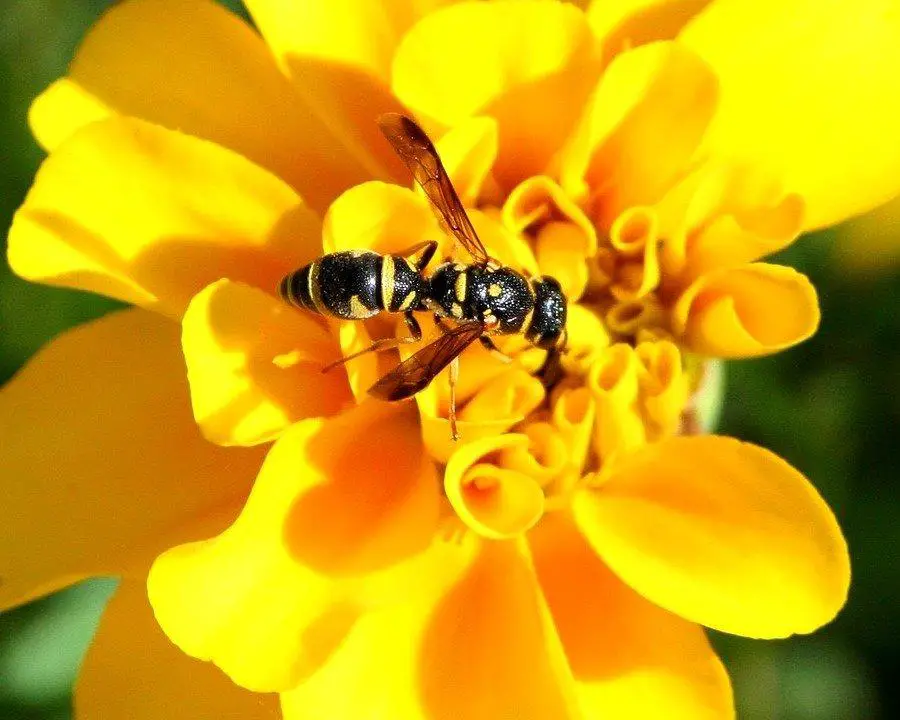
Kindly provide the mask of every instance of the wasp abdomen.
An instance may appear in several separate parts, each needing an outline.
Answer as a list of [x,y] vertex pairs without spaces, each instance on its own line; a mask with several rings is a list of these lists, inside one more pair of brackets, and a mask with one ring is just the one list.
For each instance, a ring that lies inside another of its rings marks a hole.
[[323,256],[282,279],[279,288],[279,295],[290,304],[324,315],[345,319],[365,319],[376,315],[381,309],[381,288],[382,256],[372,251],[342,251]]

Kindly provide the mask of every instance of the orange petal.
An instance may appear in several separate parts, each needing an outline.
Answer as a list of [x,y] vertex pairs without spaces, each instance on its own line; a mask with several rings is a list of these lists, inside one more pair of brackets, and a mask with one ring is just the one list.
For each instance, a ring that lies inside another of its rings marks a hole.
[[188,372],[194,414],[206,438],[221,445],[252,445],[273,440],[294,422],[305,418],[335,414],[351,402],[346,372],[341,366],[323,374],[323,366],[342,357],[337,343],[314,316],[291,308],[281,301],[257,289],[221,279],[200,292],[192,301],[183,319],[182,343]]
[[567,451],[567,482],[574,482],[582,476],[589,456],[597,412],[597,404],[588,387],[566,388],[554,398],[552,412],[552,424],[559,432]]
[[702,60],[689,50],[672,42],[662,42],[640,47],[622,54],[612,62],[600,81],[580,125],[563,156],[561,171],[562,185],[572,196],[585,198],[589,193],[598,199],[601,226],[608,227],[621,212],[633,205],[649,205],[659,200],[677,178],[687,170],[687,164],[695,152],[716,106],[717,88],[715,76]]
[[753,357],[769,354],[797,344],[815,333],[820,317],[816,291],[805,276],[788,267],[758,263],[711,272],[699,278],[681,295],[672,311],[673,328],[692,351],[709,356],[728,358]]
[[[5,472],[18,481],[7,484],[0,512],[0,605],[9,607],[92,575],[113,575],[141,567],[169,543],[197,537],[197,522],[206,525],[226,508],[241,506],[263,457],[258,450],[223,450],[202,439],[191,414],[177,325],[141,310],[125,310],[66,333],[37,354],[0,392],[0,434],[4,439],[0,455]],[[198,532],[214,532],[219,528],[206,526]]]
[[238,152],[284,179],[319,211],[343,189],[373,176],[364,158],[356,154],[350,137],[342,136],[283,77],[258,34],[237,17],[210,0],[131,0],[110,7],[86,37],[70,67],[69,75],[53,84],[32,106],[29,120],[39,141],[50,151],[87,123],[111,115],[130,115],[215,142]]
[[524,548],[512,542],[477,542],[471,535],[457,544],[446,543],[432,549],[416,577],[410,577],[406,593],[409,602],[392,604],[362,620],[329,665],[309,681],[282,697],[285,720],[351,720],[379,717],[403,720],[490,720],[509,717],[518,720],[572,720],[583,717],[575,705],[570,675]]
[[366,579],[427,548],[438,525],[439,485],[432,463],[425,455],[413,408],[370,401],[337,418],[301,421],[283,434],[270,452],[242,514],[230,528],[214,539],[173,548],[158,558],[148,578],[150,599],[162,628],[188,655],[213,661],[242,686],[257,690],[287,690],[324,663],[350,630],[367,603]]
[[780,177],[788,191],[799,193],[808,204],[807,229],[827,225],[874,207],[900,193],[900,143],[896,143],[896,129],[900,123],[900,103],[893,101],[900,71],[900,13],[894,0],[864,0],[852,3],[822,3],[815,0],[726,0],[713,3],[687,26],[679,39],[710,63],[720,81],[722,90],[721,104],[704,147],[712,156],[745,160]]
[[603,40],[609,53],[613,53],[657,40],[673,39],[684,25],[709,4],[710,0],[618,0],[614,3],[607,0],[590,0],[586,12],[592,28],[599,38]]
[[275,720],[278,716],[277,696],[251,693],[235,685],[217,669],[188,657],[172,644],[160,629],[152,614],[143,582],[125,581],[118,589],[104,612],[99,628],[80,670],[75,693],[75,717],[79,720],[105,720],[109,718],[128,718],[132,720],[154,720],[161,717],[189,717],[193,720]]
[[269,290],[276,288],[281,276],[321,253],[319,220],[285,183],[240,156],[214,144],[133,119],[110,119],[79,131],[44,162],[24,203],[16,215],[9,236],[9,261],[14,271],[27,279],[91,290],[180,317],[191,297],[211,282],[226,277]]
[[811,632],[833,618],[846,599],[850,570],[846,544],[831,511],[808,481],[779,457],[755,446],[719,436],[679,437],[656,443],[618,459],[602,486],[575,497],[575,517],[593,548],[617,575],[646,598],[683,617],[723,631],[749,636],[771,638]]
[[599,71],[599,48],[582,12],[571,5],[534,0],[506,1],[487,3],[459,3],[427,15],[406,34],[394,57],[392,81],[393,91],[409,107],[444,126],[453,126],[476,114],[494,117],[499,125],[500,153],[494,170],[497,180],[506,188],[545,169],[574,124]]
[[448,500],[462,521],[477,533],[489,539],[505,539],[522,535],[540,519],[544,509],[544,496],[540,485],[535,477],[515,470],[504,469],[490,462],[489,456],[504,450],[529,447],[528,436],[517,434],[505,434],[468,443],[458,448],[450,457],[445,472],[444,487]]
[[567,514],[555,513],[547,515],[528,536],[537,575],[564,647],[586,717],[649,720],[663,716],[675,720],[718,720],[735,717],[729,679],[700,627],[671,614],[646,600],[618,579],[592,550]]

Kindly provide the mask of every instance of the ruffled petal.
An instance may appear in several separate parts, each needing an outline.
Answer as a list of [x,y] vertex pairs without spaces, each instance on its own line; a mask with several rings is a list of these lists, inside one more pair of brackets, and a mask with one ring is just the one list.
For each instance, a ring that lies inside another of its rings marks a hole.
[[438,526],[439,485],[433,465],[424,453],[414,409],[371,401],[337,418],[301,421],[281,436],[268,456],[243,513],[230,528],[214,539],[173,548],[159,557],[151,569],[148,584],[151,603],[163,630],[189,655],[213,661],[242,686],[262,692],[292,688],[328,659],[372,599],[367,580],[427,548]]
[[896,129],[900,123],[900,103],[893,101],[900,87],[900,13],[894,0],[822,3],[817,0],[720,0],[712,4],[686,27],[679,39],[710,63],[722,85],[721,102],[704,149],[712,155],[745,160],[778,176],[788,191],[799,193],[808,204],[807,228],[826,226],[878,205],[900,192],[900,143],[896,143]]
[[623,53],[612,62],[600,81],[580,125],[563,154],[560,172],[563,187],[575,197],[586,199],[589,194],[597,205],[600,224],[607,228],[619,214],[632,205],[655,203],[688,168],[687,163],[695,153],[715,109],[718,96],[716,77],[704,61],[690,50],[672,42],[658,42]]
[[817,295],[814,288],[805,276],[788,267],[761,263],[713,271],[699,278],[681,295],[672,311],[673,328],[691,351],[714,357],[731,358],[754,357],[773,353],[801,342],[815,333],[820,319]]
[[582,717],[577,707],[568,670],[524,547],[510,541],[478,543],[471,535],[458,543],[444,543],[429,552],[428,564],[422,564],[416,577],[409,580],[407,602],[390,605],[362,620],[329,665],[309,681],[282,697],[285,720],[374,720],[382,718],[401,720],[491,720],[510,717],[519,720],[572,720]]
[[317,210],[322,210],[342,189],[372,177],[372,170],[352,146],[352,138],[344,137],[297,92],[279,70],[259,36],[240,19],[211,0],[127,0],[109,9],[85,38],[65,78],[56,82],[36,100],[29,115],[33,131],[45,148],[52,150],[85,124],[110,115],[130,115],[215,142],[241,154],[287,181]]
[[593,548],[620,578],[649,600],[685,618],[719,630],[752,637],[771,638],[811,632],[833,618],[846,599],[850,575],[848,550],[832,512],[809,482],[783,460],[761,448],[722,436],[672,438],[626,455],[613,464],[600,487],[579,494],[574,501],[575,518]]
[[181,717],[196,720],[276,720],[280,717],[277,696],[251,693],[234,684],[217,669],[188,657],[172,644],[159,628],[148,602],[144,583],[132,580],[123,582],[106,608],[95,637],[80,670],[75,693],[75,720],[107,720],[111,718],[127,718],[131,720],[155,720],[161,717]]
[[286,184],[244,158],[217,145],[134,119],[115,118],[89,126],[74,135],[45,161],[21,209],[17,212],[9,236],[9,260],[13,270],[27,279],[90,290],[180,317],[191,297],[212,281],[226,277],[273,291],[282,276],[321,253],[319,219]]
[[0,392],[0,456],[7,482],[0,509],[0,605],[9,607],[89,576],[119,574],[143,567],[169,543],[185,541],[222,528],[220,517],[238,509],[245,498],[263,457],[259,450],[221,449],[202,439],[191,414],[177,325],[143,310],[126,310],[70,331],[43,349]]
[[261,291],[226,279],[213,283],[192,300],[183,319],[182,343],[188,372],[194,414],[206,438],[221,445],[252,445],[273,440],[293,423],[304,418],[333,415],[352,402],[345,369],[340,366],[327,373],[322,372],[325,365],[341,358],[340,348],[331,334],[310,314],[294,310],[276,298]]
[[565,650],[567,660],[577,683],[578,695],[587,718],[627,718],[631,720],[652,720],[662,716],[676,720],[721,720],[735,717],[729,678],[700,627],[653,605],[617,578],[592,550],[567,514],[555,513],[547,515],[528,536],[537,575]]
[[527,177],[544,171],[575,123],[582,106],[599,73],[599,47],[582,12],[569,4],[538,0],[501,0],[489,3],[463,2],[429,14],[409,31],[398,48],[393,64],[392,87],[399,98],[416,112],[442,126],[453,126],[476,114],[494,117],[499,125],[499,157],[493,173],[506,190]]

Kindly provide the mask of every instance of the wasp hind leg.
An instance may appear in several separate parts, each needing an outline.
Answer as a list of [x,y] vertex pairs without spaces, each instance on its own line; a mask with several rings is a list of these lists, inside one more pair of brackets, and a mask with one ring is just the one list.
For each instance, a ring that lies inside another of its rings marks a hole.
[[349,361],[371,352],[381,352],[396,348],[401,345],[408,344],[420,341],[424,335],[418,322],[410,312],[404,315],[404,320],[410,332],[410,336],[399,338],[385,338],[374,341],[371,345],[364,349],[346,356],[323,367],[321,372],[326,373],[341,365]]
[[456,387],[459,376],[459,365],[460,367],[459,357],[455,357],[451,362],[449,366],[449,383],[450,393],[448,417],[450,426],[452,441],[459,441],[459,435],[457,426],[456,409]]

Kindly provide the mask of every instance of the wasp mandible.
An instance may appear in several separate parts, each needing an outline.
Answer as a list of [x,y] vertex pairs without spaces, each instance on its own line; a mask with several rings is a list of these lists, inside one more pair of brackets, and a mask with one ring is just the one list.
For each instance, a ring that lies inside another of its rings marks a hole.
[[435,241],[424,242],[403,253],[382,255],[366,249],[328,253],[280,280],[279,295],[290,305],[329,317],[361,321],[382,312],[402,313],[410,334],[402,338],[385,338],[325,368],[323,372],[365,353],[383,351],[423,339],[415,312],[431,312],[443,334],[405,360],[369,388],[370,395],[389,402],[408,398],[423,389],[449,364],[450,396],[449,418],[453,440],[457,440],[455,387],[459,370],[459,355],[477,339],[490,351],[499,352],[490,336],[520,334],[533,345],[548,351],[548,359],[565,344],[567,301],[558,281],[551,277],[530,278],[491,259],[480,240],[429,137],[412,119],[392,112],[378,117],[379,127],[425,193],[443,229],[463,246],[472,262],[465,264],[446,259],[428,276],[425,271],[439,244]]

